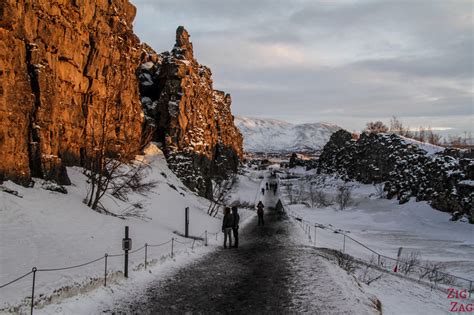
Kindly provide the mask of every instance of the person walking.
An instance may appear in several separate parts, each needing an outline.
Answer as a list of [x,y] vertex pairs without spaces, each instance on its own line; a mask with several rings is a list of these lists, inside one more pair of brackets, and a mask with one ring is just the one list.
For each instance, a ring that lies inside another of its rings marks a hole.
[[259,227],[260,225],[264,226],[264,220],[263,216],[264,212],[264,206],[262,202],[263,201],[259,201],[258,205],[257,206],[258,224]]
[[222,227],[222,231],[224,234],[224,249],[227,249],[227,237],[229,240],[229,250],[232,246],[232,241],[231,234],[234,223],[233,217],[231,213],[230,214],[230,209],[229,207],[225,207],[224,211],[224,215]]
[[261,191],[263,196],[265,192],[265,190],[262,186]]
[[240,217],[238,213],[238,210],[236,206],[233,206],[232,209],[233,221],[233,225],[232,229],[234,238],[234,247],[237,248],[238,248],[239,242],[239,227]]

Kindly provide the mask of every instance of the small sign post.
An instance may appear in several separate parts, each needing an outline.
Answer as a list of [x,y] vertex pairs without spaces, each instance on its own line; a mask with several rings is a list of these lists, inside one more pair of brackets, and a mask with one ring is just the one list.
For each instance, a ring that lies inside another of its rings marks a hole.
[[127,278],[128,278],[128,253],[130,249],[131,251],[132,245],[132,241],[129,237],[129,227],[127,226],[125,226],[125,236],[122,241],[122,247],[125,252],[124,257],[124,277]]

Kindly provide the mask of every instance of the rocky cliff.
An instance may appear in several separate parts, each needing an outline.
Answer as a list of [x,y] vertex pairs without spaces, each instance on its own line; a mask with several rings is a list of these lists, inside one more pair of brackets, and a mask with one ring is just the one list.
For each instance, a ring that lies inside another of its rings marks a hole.
[[137,151],[140,144],[143,117],[135,73],[140,57],[139,40],[131,30],[136,8],[126,0],[3,0],[0,6],[0,78],[1,82],[0,95],[0,180],[6,178],[27,184],[32,176],[52,179],[64,184],[69,182],[63,165],[79,165],[88,152],[88,142],[100,133],[101,122],[105,119],[108,131],[104,133],[107,142],[112,142],[115,153]]
[[198,63],[194,57],[192,44],[189,39],[189,33],[182,27],[178,27],[176,35],[176,44],[172,50],[158,55],[150,49],[144,56],[143,63],[139,70],[141,99],[144,107],[146,121],[144,134],[149,134],[151,139],[162,144],[171,168],[182,178],[187,186],[205,196],[209,196],[212,188],[211,179],[227,178],[229,173],[236,171],[243,154],[242,147],[242,136],[234,124],[234,118],[231,113],[231,95],[213,89],[212,74],[210,69]]
[[465,213],[474,223],[473,199],[474,195],[474,160],[453,156],[452,150],[447,150],[433,154],[429,154],[420,147],[393,134],[363,133],[358,140],[354,140],[349,132],[341,130],[332,135],[330,141],[326,144],[319,160],[318,172],[339,173],[343,178],[356,180],[367,184],[384,182],[388,198],[396,197],[400,203],[404,203],[414,196],[417,201],[426,200],[436,209],[453,213],[455,218]]
[[65,165],[84,165],[86,159],[100,140],[106,141],[109,155],[126,157],[138,152],[147,141],[154,140],[162,143],[171,166],[184,180],[187,185],[204,195],[209,195],[212,179],[235,171],[242,156],[242,137],[234,125],[230,109],[231,99],[229,95],[213,89],[210,69],[199,64],[195,59],[188,33],[181,26],[178,30],[175,46],[172,51],[159,55],[135,36],[131,27],[137,9],[126,0],[5,0],[0,3],[0,153],[0,181],[10,179],[28,185],[33,177],[39,177],[65,184],[69,183]]

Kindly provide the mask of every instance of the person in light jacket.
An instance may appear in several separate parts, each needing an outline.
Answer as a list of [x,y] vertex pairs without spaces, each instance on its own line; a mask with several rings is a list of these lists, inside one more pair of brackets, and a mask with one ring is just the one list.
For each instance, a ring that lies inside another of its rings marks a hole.
[[[222,227],[222,231],[224,234],[224,249],[233,247],[232,246],[232,240],[231,235],[232,229],[234,225],[234,218],[232,214],[230,213],[230,209],[229,207],[225,207]],[[229,247],[227,247],[227,237],[229,240]]]

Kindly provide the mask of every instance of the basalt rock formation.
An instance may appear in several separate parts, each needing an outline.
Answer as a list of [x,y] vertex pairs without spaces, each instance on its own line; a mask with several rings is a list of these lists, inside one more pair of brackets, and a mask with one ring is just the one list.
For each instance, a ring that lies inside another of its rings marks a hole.
[[171,52],[158,55],[146,44],[141,44],[133,32],[132,23],[137,9],[126,0],[5,0],[0,3],[0,153],[0,182],[7,179],[28,185],[34,176],[65,184],[69,183],[65,165],[85,165],[87,159],[101,140],[107,141],[107,153],[113,156],[130,157],[151,140],[161,142],[171,166],[188,186],[204,195],[210,196],[211,178],[223,177],[236,170],[242,155],[242,137],[234,125],[230,109],[230,95],[212,89],[211,70],[198,64],[194,57],[188,33],[182,27],[178,28],[176,45]]
[[149,48],[143,58],[144,62],[139,69],[141,99],[145,113],[145,121],[144,134],[149,135],[152,140],[161,143],[171,168],[177,173],[188,187],[204,196],[210,196],[212,188],[211,180],[225,178],[232,172],[236,171],[243,154],[242,145],[242,136],[234,124],[234,118],[231,113],[231,95],[213,89],[212,74],[210,69],[198,63],[194,57],[192,44],[189,40],[189,33],[182,27],[178,27],[176,35],[176,43],[171,52],[165,52],[158,55]]
[[32,0],[3,0],[0,6],[0,82],[0,180],[8,178],[28,185],[32,176],[55,180],[63,185],[69,183],[64,165],[80,165],[87,153],[88,144],[94,135],[96,140],[105,119],[108,129],[105,135],[106,140],[113,143],[113,153],[136,152],[140,146],[143,117],[135,72],[140,59],[140,42],[131,29],[136,10],[127,0]]
[[358,140],[354,140],[349,132],[341,130],[332,135],[330,140],[324,148],[319,160],[318,172],[337,173],[347,180],[353,179],[367,184],[378,183],[385,183],[385,190],[388,198],[396,197],[400,203],[405,203],[413,196],[418,201],[424,200],[429,202],[433,208],[452,213],[455,219],[465,214],[474,224],[474,211],[473,207],[474,191],[474,160],[454,155],[451,149],[431,155],[416,145],[408,142],[394,134],[363,133]]

